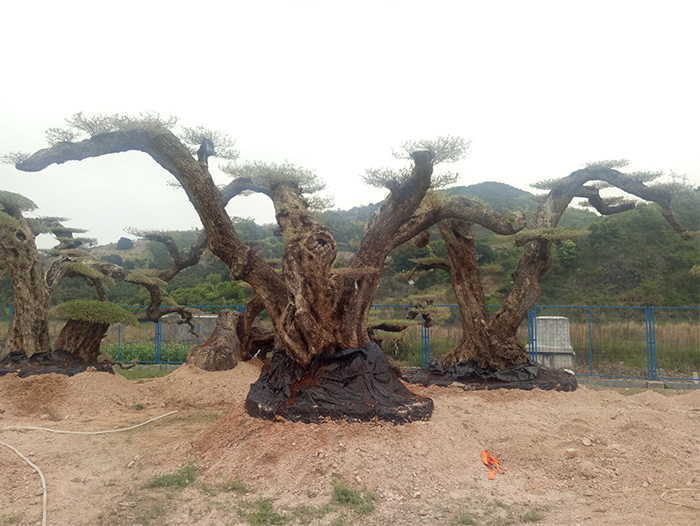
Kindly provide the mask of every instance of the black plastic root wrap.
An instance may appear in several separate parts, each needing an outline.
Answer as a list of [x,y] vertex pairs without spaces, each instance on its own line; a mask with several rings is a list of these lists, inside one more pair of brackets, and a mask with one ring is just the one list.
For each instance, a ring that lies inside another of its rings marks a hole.
[[289,420],[311,423],[327,419],[354,421],[368,421],[375,418],[396,423],[405,423],[417,420],[427,420],[432,415],[433,402],[430,398],[420,397],[410,392],[400,381],[383,353],[375,343],[371,342],[365,348],[344,350],[314,357],[308,366],[302,366],[293,361],[282,350],[275,351],[270,363],[264,367],[258,380],[252,384],[246,400],[246,410],[251,416],[267,419],[282,417]]
[[499,388],[528,390],[536,387],[546,390],[574,391],[577,387],[577,379],[566,371],[547,369],[534,362],[529,361],[500,370],[480,367],[474,360],[460,361],[446,368],[440,365],[435,358],[428,363],[427,368],[409,372],[403,375],[402,379],[408,382],[425,386],[434,385],[440,386],[457,385],[468,390],[493,389]]
[[70,376],[83,372],[90,368],[104,372],[114,373],[111,365],[91,363],[87,363],[81,358],[67,351],[59,350],[37,353],[28,358],[24,351],[16,350],[4,357],[0,362],[0,376],[12,373],[17,373],[19,377],[26,377],[35,375],[52,373]]

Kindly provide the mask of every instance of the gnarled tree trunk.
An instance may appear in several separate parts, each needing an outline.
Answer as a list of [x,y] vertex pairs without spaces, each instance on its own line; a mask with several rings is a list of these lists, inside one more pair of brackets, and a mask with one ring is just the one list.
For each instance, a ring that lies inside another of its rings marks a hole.
[[98,323],[76,320],[68,320],[62,329],[54,345],[54,349],[67,351],[81,358],[88,363],[96,363],[100,352],[100,343],[105,336],[110,325],[109,323]]
[[457,220],[443,220],[438,225],[442,236],[445,241],[450,264],[450,271],[452,283],[458,302],[462,321],[462,336],[456,346],[440,358],[442,366],[448,366],[459,361],[473,359],[482,367],[491,367],[498,369],[527,361],[527,355],[522,345],[517,341],[516,332],[522,318],[517,319],[519,314],[512,307],[499,311],[501,317],[488,318],[483,287],[479,274],[478,262],[473,230],[468,222]]
[[19,213],[14,222],[6,224],[0,231],[0,257],[11,276],[14,298],[14,311],[1,354],[5,354],[17,350],[23,350],[27,356],[40,352],[50,351],[50,345],[47,313],[50,303],[50,293],[44,279],[33,234],[22,216]]

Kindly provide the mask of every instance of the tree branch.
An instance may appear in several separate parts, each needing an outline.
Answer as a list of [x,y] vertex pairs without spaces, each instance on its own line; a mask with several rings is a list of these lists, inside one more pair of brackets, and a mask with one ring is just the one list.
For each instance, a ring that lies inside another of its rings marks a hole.
[[618,205],[611,205],[600,197],[599,189],[585,186],[582,186],[574,197],[586,198],[591,205],[602,215],[611,215],[633,209],[636,205],[632,202],[629,202]]
[[257,184],[250,178],[245,178],[241,177],[233,180],[230,183],[220,190],[221,196],[221,203],[225,206],[235,197],[245,192],[249,191],[259,193],[270,196],[271,194],[270,189],[265,186]]
[[404,244],[420,233],[442,220],[450,219],[461,220],[473,224],[477,224],[495,233],[503,235],[512,235],[523,229],[526,224],[524,216],[520,214],[513,214],[505,215],[494,211],[478,201],[462,196],[458,196],[445,201],[441,201],[437,199],[425,200],[409,220],[400,229],[391,243],[392,249]]
[[68,161],[77,161],[109,154],[135,150],[145,151],[142,146],[133,141],[131,137],[122,132],[108,132],[76,143],[68,142],[60,142],[50,147],[37,151],[26,159],[19,162],[15,165],[18,170],[29,172],[35,172],[40,171],[53,164],[62,164]]
[[240,240],[221,201],[221,196],[206,167],[195,159],[187,147],[166,127],[159,125],[144,127],[133,126],[126,130],[102,133],[77,143],[61,142],[37,152],[15,166],[21,171],[38,171],[52,164],[59,164],[72,160],[79,160],[132,150],[145,152],[175,177],[182,186],[197,211],[209,237],[209,244],[212,252],[229,266],[232,278],[245,280],[256,290],[273,317],[281,314],[286,304],[287,295],[284,283],[280,277],[256,251]]
[[[389,195],[367,224],[359,249],[351,266],[355,268],[364,267],[380,267],[387,256],[395,246],[390,244],[402,227],[411,217],[418,208],[430,187],[433,165],[433,155],[427,151],[420,151],[412,154],[414,164],[412,175],[397,188],[391,191]],[[410,239],[426,228],[423,228],[407,239]]]

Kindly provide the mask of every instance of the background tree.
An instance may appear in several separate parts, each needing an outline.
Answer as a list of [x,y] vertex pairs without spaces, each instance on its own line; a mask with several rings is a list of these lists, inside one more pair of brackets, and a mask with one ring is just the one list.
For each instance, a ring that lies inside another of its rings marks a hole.
[[116,248],[118,250],[128,250],[133,248],[134,244],[132,240],[128,238],[124,237],[122,237],[117,241]]
[[0,190],[0,264],[3,270],[10,274],[15,301],[15,308],[4,343],[5,353],[17,349],[22,349],[29,355],[39,352],[48,351],[50,345],[47,314],[50,302],[50,290],[45,281],[44,275],[35,241],[35,232],[39,232],[39,224],[27,222],[22,212],[36,210],[36,205],[30,200],[18,194]]
[[68,320],[56,339],[54,346],[56,350],[66,350],[79,357],[88,363],[97,363],[100,352],[100,344],[111,324],[118,323],[125,325],[137,325],[138,321],[134,315],[126,310],[114,304],[104,301],[74,300],[60,304],[53,309],[53,314]]
[[[81,248],[95,240],[73,236],[86,231],[63,226],[64,218],[51,217],[25,218],[22,212],[36,209],[36,204],[19,194],[0,191],[0,266],[10,274],[13,288],[15,307],[3,348],[3,355],[15,350],[23,350],[28,356],[50,350],[48,316],[51,294],[62,280],[69,278],[81,278],[93,288],[99,300],[106,303],[106,288],[117,279],[144,287],[151,297],[145,313],[149,320],[156,321],[166,314],[176,313],[194,330],[191,311],[176,305],[165,296],[164,285],[182,270],[197,263],[206,246],[206,236],[200,236],[186,255],[182,254],[167,233],[153,232],[143,234],[168,246],[173,262],[172,267],[150,274],[140,271],[128,271],[117,265],[97,259]],[[60,348],[85,357],[97,358],[96,351],[109,326],[109,319],[120,321],[125,315],[117,311],[118,307],[88,303],[76,307],[74,303],[56,312],[66,314],[69,321],[63,328],[56,343]],[[40,233],[51,233],[60,243],[47,252],[47,264],[43,265],[34,237]],[[95,310],[95,319],[91,323],[85,313],[91,309]]]
[[473,359],[483,367],[498,369],[527,361],[527,353],[516,337],[517,330],[539,297],[541,278],[552,265],[552,245],[561,244],[563,257],[572,257],[573,243],[570,238],[588,233],[557,228],[563,213],[575,198],[583,198],[602,215],[618,214],[634,209],[637,202],[619,197],[605,198],[601,196],[600,189],[614,187],[640,199],[656,203],[667,222],[684,240],[697,239],[697,232],[688,232],[677,218],[671,206],[674,196],[688,188],[680,182],[654,183],[663,173],[655,172],[622,173],[617,169],[627,165],[627,161],[607,161],[591,164],[561,179],[540,183],[537,187],[550,190],[529,219],[529,228],[513,236],[516,244],[525,248],[512,276],[513,284],[507,297],[493,317],[486,315],[486,300],[479,265],[474,233],[471,222],[457,219],[442,220],[438,223],[441,235],[446,244],[449,261],[423,259],[417,261],[417,270],[440,269],[449,270],[460,310],[463,335],[457,345],[439,360],[444,367],[459,361]]

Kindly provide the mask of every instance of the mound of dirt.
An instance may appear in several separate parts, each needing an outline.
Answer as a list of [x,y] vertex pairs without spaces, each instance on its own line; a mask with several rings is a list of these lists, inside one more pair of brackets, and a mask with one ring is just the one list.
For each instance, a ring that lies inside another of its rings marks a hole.
[[165,377],[130,381],[117,374],[110,374],[93,370],[71,376],[52,374],[39,375],[22,378],[15,374],[5,375],[0,382],[0,409],[6,410],[8,415],[24,416],[44,414],[55,420],[78,415],[93,415],[112,412],[120,408],[151,407],[226,409],[235,403],[242,403],[252,383],[258,378],[262,365],[258,359],[240,364],[232,370],[220,372],[206,372],[193,366],[184,365]]
[[61,419],[75,415],[93,415],[101,413],[108,413],[120,408],[132,408],[137,404],[144,404],[149,395],[138,385],[125,379],[120,375],[90,370],[71,376],[50,373],[22,378],[15,374],[5,375],[0,382],[0,406],[10,414],[21,416],[41,414],[50,415],[51,419]]
[[240,403],[244,401],[252,383],[258,379],[262,366],[262,361],[254,359],[249,361],[239,363],[235,368],[226,371],[208,372],[191,365],[184,364],[171,374],[161,378],[142,380],[144,386],[148,388],[153,399],[157,399],[171,407],[182,408],[228,409],[232,404]]
[[[465,391],[457,387],[411,386],[414,393],[434,399],[435,408],[432,419],[398,426],[383,422],[363,423],[333,422],[305,424],[286,421],[268,422],[251,418],[237,405],[194,442],[214,478],[227,480],[235,476],[280,495],[281,505],[299,501],[306,494],[324,494],[336,478],[376,492],[389,509],[383,519],[410,525],[414,522],[399,520],[403,515],[416,513],[428,503],[441,502],[443,507],[458,509],[465,499],[499,499],[508,503],[527,502],[542,509],[557,509],[557,519],[546,524],[567,524],[585,520],[592,513],[614,510],[618,521],[644,524],[685,523],[689,510],[664,508],[665,517],[652,518],[658,511],[655,504],[663,490],[674,487],[699,487],[697,471],[700,467],[700,391],[680,396],[667,396],[649,391],[636,396],[579,388],[576,392],[503,390]],[[481,462],[480,453],[488,449],[500,462],[506,473],[489,482],[487,469]],[[617,520],[608,518],[591,524],[612,524]]]
[[[212,373],[185,366],[163,378],[129,381],[120,376],[90,371],[70,377],[51,374],[26,378],[10,375],[0,378],[0,425],[48,425],[41,420],[64,419],[47,427],[81,430],[108,429],[132,425],[176,408],[184,411],[132,432],[96,437],[7,432],[2,437],[32,457],[48,477],[51,524],[99,524],[98,516],[139,504],[129,495],[135,484],[140,488],[155,475],[174,472],[189,462],[195,462],[202,480],[212,484],[239,479],[258,495],[274,498],[275,510],[289,510],[302,505],[321,507],[329,502],[333,480],[341,480],[354,489],[365,487],[377,496],[375,513],[357,518],[356,524],[453,524],[467,512],[481,523],[519,520],[517,513],[538,509],[543,515],[542,525],[576,524],[601,526],[609,524],[681,525],[697,523],[697,510],[671,501],[693,503],[700,489],[700,389],[689,393],[596,391],[582,386],[576,392],[504,390],[466,391],[458,387],[408,386],[415,394],[435,400],[432,420],[396,425],[386,422],[350,423],[342,421],[311,423],[259,420],[246,414],[244,403],[250,384],[258,378],[262,363],[244,362],[231,371]],[[7,451],[0,451],[0,480],[8,490],[0,499],[0,516],[27,513],[25,524],[36,524],[41,502],[34,473]],[[187,499],[172,499],[154,524],[191,524],[192,507],[202,499],[200,524],[229,525],[231,517],[209,508],[204,494],[195,488]],[[506,471],[491,481],[479,455],[487,449]],[[229,409],[215,424],[216,413],[202,409]],[[94,496],[89,507],[83,506],[86,493]],[[313,524],[330,524],[330,516]],[[135,412],[136,403],[145,407]]]

